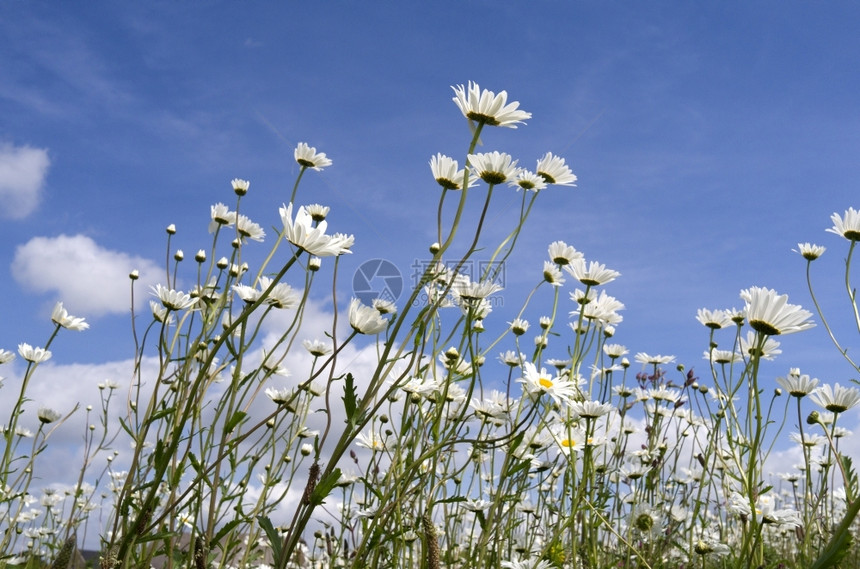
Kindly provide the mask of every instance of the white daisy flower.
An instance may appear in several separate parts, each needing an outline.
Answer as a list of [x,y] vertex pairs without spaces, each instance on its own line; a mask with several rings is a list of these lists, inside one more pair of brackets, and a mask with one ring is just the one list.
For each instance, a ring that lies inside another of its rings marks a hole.
[[525,119],[531,118],[531,113],[519,110],[519,102],[507,103],[507,91],[502,91],[497,94],[486,89],[481,90],[477,83],[470,81],[467,88],[461,85],[452,88],[456,94],[453,100],[466,118],[470,120],[491,126],[499,126],[517,129],[516,124],[523,124]]

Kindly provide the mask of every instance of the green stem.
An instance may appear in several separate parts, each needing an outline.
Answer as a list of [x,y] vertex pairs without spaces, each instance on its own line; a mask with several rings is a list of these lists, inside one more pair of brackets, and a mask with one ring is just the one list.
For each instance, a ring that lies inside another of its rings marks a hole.
[[[468,189],[469,172],[470,173],[468,162],[464,168],[464,177],[463,186],[454,219],[451,226],[451,231],[448,237],[444,242],[440,244],[440,249],[437,257],[449,248],[456,234],[462,214],[465,210],[465,206]],[[484,125],[484,122],[479,122],[473,134],[467,155],[472,154],[477,143]]]
[[[807,261],[806,276],[808,289],[817,313],[831,340],[842,356],[860,373],[860,366],[848,356],[848,350],[842,347],[837,339],[820,306],[814,291],[811,280],[811,261]],[[856,320],[858,307],[857,308],[856,297],[852,291],[850,281],[850,267],[851,255],[856,242],[852,241],[846,265],[845,285],[848,290],[849,296],[852,302],[855,315]]]

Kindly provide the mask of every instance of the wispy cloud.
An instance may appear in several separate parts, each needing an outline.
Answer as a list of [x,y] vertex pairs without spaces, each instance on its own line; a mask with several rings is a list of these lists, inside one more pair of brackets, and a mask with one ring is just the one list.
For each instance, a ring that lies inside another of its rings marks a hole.
[[83,235],[62,235],[55,237],[35,237],[17,248],[11,268],[14,279],[21,287],[33,292],[54,293],[75,313],[88,317],[127,312],[130,307],[130,283],[128,275],[133,270],[139,270],[138,290],[148,290],[148,286],[155,283],[161,274],[157,265],[151,260],[102,247],[91,238]]
[[9,143],[5,143],[0,146],[0,208],[0,216],[9,219],[20,219],[28,216],[37,208],[41,200],[42,193],[50,164],[50,160],[47,150],[28,146],[15,146]]

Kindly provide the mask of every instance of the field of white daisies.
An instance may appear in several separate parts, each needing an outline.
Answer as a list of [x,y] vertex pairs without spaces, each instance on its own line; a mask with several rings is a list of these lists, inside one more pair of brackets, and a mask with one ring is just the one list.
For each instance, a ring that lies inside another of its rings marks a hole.
[[[224,201],[210,206],[210,243],[189,259],[170,243],[177,228],[167,225],[164,281],[149,290],[137,289],[138,273],[129,273],[129,299],[149,297],[149,311],[131,314],[135,357],[127,378],[99,383],[94,405],[63,410],[40,407],[30,397],[54,343],[89,326],[57,303],[42,344],[0,348],[0,364],[17,359],[23,373],[2,382],[2,396],[13,409],[0,428],[0,567],[201,568],[495,568],[524,569],[673,568],[814,568],[859,566],[855,519],[860,508],[860,485],[851,460],[840,451],[843,414],[860,403],[858,386],[824,383],[795,369],[777,379],[760,372],[762,362],[780,354],[779,337],[822,325],[833,339],[833,354],[859,369],[828,322],[847,319],[860,332],[860,312],[851,279],[852,257],[860,237],[860,212],[852,208],[831,217],[832,246],[845,256],[844,290],[854,311],[823,315],[811,284],[803,308],[775,290],[755,286],[739,291],[740,308],[701,308],[706,366],[695,373],[672,356],[647,354],[614,341],[624,305],[603,288],[621,275],[562,241],[548,242],[542,271],[528,295],[499,309],[491,302],[501,289],[497,272],[510,257],[533,205],[548,185],[574,186],[576,177],[563,158],[546,152],[531,171],[505,152],[474,152],[479,142],[491,147],[495,127],[517,128],[532,116],[509,98],[471,83],[454,87],[454,103],[473,128],[464,132],[464,156],[431,156],[430,171],[439,186],[433,244],[416,244],[416,253],[433,257],[402,302],[336,297],[339,257],[349,253],[355,239],[327,226],[328,206],[305,203],[301,179],[334,166],[326,154],[302,142],[293,153],[300,169],[288,201],[263,224],[279,228],[273,236],[242,213],[245,201],[255,199],[248,181],[235,179]],[[86,417],[72,485],[43,487],[39,472],[55,433],[83,413]],[[499,243],[489,241],[482,231],[494,193],[519,189],[520,214]],[[803,463],[774,481],[764,467],[777,445],[797,445]],[[312,291],[329,299],[331,320],[321,323],[310,301]],[[798,244],[809,274],[825,246]],[[480,276],[462,271],[480,252],[485,270]],[[269,247],[261,263],[244,251],[251,243]],[[306,367],[284,369],[300,353]]]

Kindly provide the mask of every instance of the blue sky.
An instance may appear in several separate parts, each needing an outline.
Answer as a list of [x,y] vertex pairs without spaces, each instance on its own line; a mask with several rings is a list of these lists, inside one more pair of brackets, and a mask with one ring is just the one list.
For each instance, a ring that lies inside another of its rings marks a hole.
[[[504,296],[512,312],[539,276],[547,244],[560,238],[623,275],[607,289],[627,305],[616,339],[634,352],[669,353],[704,372],[707,331],[694,320],[697,308],[741,307],[738,290],[754,285],[771,287],[811,309],[804,278],[805,263],[793,250],[801,240],[827,245],[829,251],[814,265],[821,293],[835,321],[849,318],[839,276],[847,242],[825,232],[831,213],[858,206],[860,109],[857,105],[860,5],[851,3],[527,2],[51,2],[13,1],[0,4],[0,243],[0,347],[13,350],[20,341],[40,346],[50,333],[49,312],[56,299],[93,325],[85,334],[64,334],[53,346],[55,364],[100,365],[131,357],[126,274],[134,267],[155,275],[164,260],[164,227],[173,222],[179,230],[174,243],[189,256],[208,243],[209,204],[233,200],[229,182],[234,176],[252,181],[245,213],[268,229],[277,222],[277,207],[287,200],[297,171],[291,151],[302,140],[329,154],[335,165],[305,178],[298,202],[331,205],[330,228],[356,235],[355,253],[342,264],[341,299],[349,298],[351,274],[367,259],[387,258],[406,271],[433,240],[433,211],[439,191],[426,164],[437,151],[462,159],[470,139],[466,122],[452,102],[451,86],[472,80],[493,91],[505,90],[534,116],[525,127],[485,132],[483,149],[509,152],[527,167],[547,151],[564,156],[579,178],[577,188],[550,188],[541,194],[509,270]],[[783,339],[783,354],[772,367],[774,377],[796,367],[825,381],[845,383],[852,375],[820,327]],[[511,191],[494,212],[503,219],[513,211],[518,197]],[[844,326],[847,344],[857,346],[856,330]],[[515,316],[499,308],[499,320]]]

